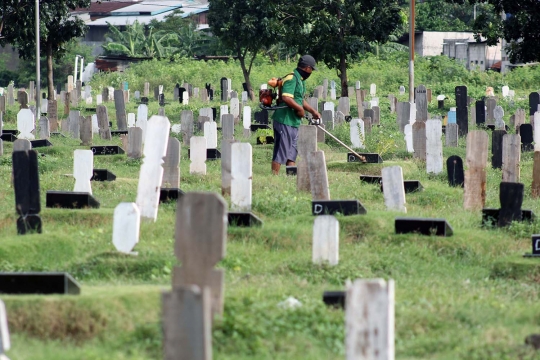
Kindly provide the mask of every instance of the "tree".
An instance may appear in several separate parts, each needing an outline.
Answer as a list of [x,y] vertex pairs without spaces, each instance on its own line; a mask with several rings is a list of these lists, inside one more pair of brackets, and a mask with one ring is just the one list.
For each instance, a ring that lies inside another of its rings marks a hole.
[[298,27],[300,23],[300,18],[290,15],[285,11],[287,4],[284,0],[266,1],[238,0],[210,0],[209,5],[209,11],[208,18],[212,33],[220,39],[224,46],[231,50],[237,57],[240,64],[250,99],[253,99],[253,91],[250,80],[250,75],[253,63],[258,53],[264,48],[269,48],[284,38],[284,28]]
[[[501,37],[507,41],[506,51],[509,56],[510,61],[514,63],[540,61],[540,34],[537,29],[540,25],[540,2],[533,0],[486,0],[487,5],[484,10],[479,12],[474,27],[475,31],[487,38],[488,45],[494,45],[498,43]],[[471,0],[471,2],[481,3],[481,1]]]
[[416,30],[422,31],[471,31],[473,27],[473,6],[467,2],[463,4],[451,3],[439,1],[425,1],[416,5],[416,11],[415,24]]
[[[85,34],[87,27],[81,19],[71,17],[70,11],[78,7],[89,7],[91,0],[39,0],[40,12],[40,47],[47,60],[47,71],[48,99],[52,99],[54,94],[53,59],[59,59],[64,55],[71,39],[81,37]],[[23,59],[35,59],[35,3],[31,1],[9,0],[2,0],[0,7],[0,29],[2,36],[0,40],[0,45],[12,44],[19,52],[19,56]]]
[[290,34],[287,38],[291,45],[297,45],[301,53],[309,53],[319,61],[323,62],[330,68],[336,69],[337,74],[341,81],[341,96],[348,96],[347,61],[360,59],[361,55],[371,49],[374,43],[385,43],[389,37],[404,21],[404,17],[396,0],[307,0],[304,7],[306,18],[308,24],[302,32],[295,34]]

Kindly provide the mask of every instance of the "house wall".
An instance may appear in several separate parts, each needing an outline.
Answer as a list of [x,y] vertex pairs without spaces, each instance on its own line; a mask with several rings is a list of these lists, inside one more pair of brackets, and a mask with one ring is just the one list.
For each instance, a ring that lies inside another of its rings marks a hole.
[[473,33],[465,32],[436,32],[424,31],[422,36],[419,38],[418,33],[415,38],[415,41],[420,40],[421,42],[421,51],[415,45],[415,52],[422,56],[435,56],[443,54],[443,45],[444,39],[473,39]]
[[473,70],[486,71],[486,43],[469,43],[468,50],[468,69]]

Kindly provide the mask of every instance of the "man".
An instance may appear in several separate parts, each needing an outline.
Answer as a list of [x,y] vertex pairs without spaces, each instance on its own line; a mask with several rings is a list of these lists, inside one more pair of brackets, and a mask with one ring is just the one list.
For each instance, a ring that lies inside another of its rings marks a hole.
[[314,109],[304,100],[305,90],[305,81],[316,68],[316,61],[311,55],[304,55],[299,60],[297,67],[292,74],[287,75],[283,80],[281,92],[281,102],[278,101],[278,105],[288,105],[286,107],[275,110],[273,117],[274,123],[274,148],[272,162],[272,173],[278,176],[281,164],[289,166],[295,166],[297,151],[298,128],[306,111],[312,114],[314,119],[320,119],[320,115],[318,111]]

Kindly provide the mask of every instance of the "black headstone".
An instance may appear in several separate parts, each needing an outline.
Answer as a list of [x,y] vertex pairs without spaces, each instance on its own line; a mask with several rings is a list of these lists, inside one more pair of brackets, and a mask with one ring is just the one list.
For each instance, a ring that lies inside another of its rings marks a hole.
[[468,132],[468,107],[467,90],[467,86],[455,86],[456,108],[456,121],[458,125],[459,133],[460,136],[465,136]]
[[507,134],[506,130],[494,130],[492,136],[492,157],[491,164],[492,162],[492,168],[502,169],[503,143],[503,136]]
[[523,200],[524,185],[520,183],[500,182],[500,199],[501,207],[499,213],[498,224],[500,227],[509,225],[513,221],[522,221],[522,212],[521,208]]
[[165,104],[165,95],[163,94],[159,94],[158,98],[159,104],[162,108]]
[[178,99],[181,104],[183,100],[183,93],[187,91],[184,87],[180,87],[178,91],[179,91],[179,97]]
[[247,83],[242,83],[243,90],[247,92],[249,92],[248,88]]
[[228,79],[225,77],[224,77],[220,79],[221,91],[221,101],[224,102],[228,100],[228,96],[227,91],[224,90],[227,89]]
[[485,104],[484,100],[478,100],[480,101],[476,101],[476,124],[481,124],[485,123],[486,117],[485,108]]
[[40,233],[42,228],[41,220],[39,216],[40,210],[40,197],[37,152],[33,149],[28,151],[17,151],[12,153],[13,175],[13,181],[15,193],[16,212],[19,216],[17,223],[17,230],[18,234],[25,234],[30,231],[34,231]]
[[464,179],[463,160],[459,156],[453,155],[448,158],[446,164],[447,162],[447,170],[449,185],[453,187],[464,187]]
[[148,97],[141,97],[140,103],[143,104],[148,105],[149,100]]
[[532,116],[533,116],[536,111],[538,110],[538,106],[540,103],[540,94],[537,92],[533,92],[529,94],[529,108],[530,112],[529,115]]
[[217,109],[216,107],[212,107],[213,117],[214,121],[218,120],[217,119]]
[[521,137],[522,151],[532,151],[534,147],[532,143],[533,143],[533,129],[531,124],[521,124],[519,129],[519,133]]
[[268,110],[263,109],[262,111],[255,112],[254,115],[255,122],[259,124],[268,124]]
[[206,91],[207,89],[208,98],[209,100],[213,100],[213,89],[211,88],[211,84],[206,83],[205,85]]
[[444,109],[444,100],[438,100],[438,109]]

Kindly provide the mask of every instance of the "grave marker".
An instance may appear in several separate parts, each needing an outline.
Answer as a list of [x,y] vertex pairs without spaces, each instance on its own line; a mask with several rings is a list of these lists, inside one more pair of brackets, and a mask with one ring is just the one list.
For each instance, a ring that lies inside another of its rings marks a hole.
[[534,115],[533,122],[533,129],[534,151],[540,151],[540,112],[536,111]]
[[412,125],[408,124],[404,126],[405,139],[407,148],[407,152],[412,153],[414,153],[413,140],[413,138]]
[[32,140],[36,137],[31,133],[35,128],[34,116],[31,110],[26,108],[24,108],[18,111],[17,118],[17,129],[19,132],[18,139],[28,139]]
[[194,131],[193,118],[193,112],[190,110],[183,110],[181,114],[181,124],[182,140],[185,145],[189,147],[190,145],[190,140],[193,135]]
[[484,131],[476,130],[468,133],[467,138],[466,160],[467,168],[465,172],[464,193],[464,209],[469,210],[480,210],[485,206],[487,174],[485,168],[487,163],[488,143],[488,134]]
[[138,127],[128,127],[127,142],[127,158],[138,159],[143,156],[143,130]]
[[69,126],[68,130],[72,138],[76,138],[74,139],[80,138],[80,126],[81,120],[80,111],[76,110],[71,110],[68,118]]
[[426,124],[423,122],[415,122],[412,126],[412,136],[414,152],[414,158],[421,159],[419,160],[426,161]]
[[[499,195],[501,207],[499,211],[498,226],[501,227],[510,225],[512,221],[522,221],[522,211],[521,207],[523,202],[524,186],[523,184],[515,182],[503,182],[500,183],[500,193]],[[510,134],[505,136],[511,136]],[[518,134],[513,136],[519,136]]]
[[191,162],[190,167],[190,174],[206,175],[206,157],[207,141],[205,137],[195,136],[190,139],[190,158]]
[[91,150],[86,150],[78,149],[74,151],[74,160],[73,175],[75,179],[75,183],[73,192],[78,192],[87,193],[92,195],[91,181],[90,180],[93,175],[93,154]]
[[345,116],[349,116],[350,114],[350,101],[348,97],[340,97],[338,104],[338,108],[337,110],[342,112]]
[[537,92],[533,92],[529,94],[529,116],[533,116],[536,111],[538,110],[538,106],[540,103],[540,94]]
[[[234,132],[235,118],[233,114],[224,114],[222,118],[222,131],[223,139],[230,140],[234,140]],[[217,145],[216,143],[216,147],[217,149]]]
[[216,122],[205,122],[204,125],[204,137],[206,138],[207,144],[207,149],[216,149],[217,147],[217,126]]
[[383,191],[385,203],[387,210],[392,211],[407,212],[406,207],[405,193],[402,169],[400,166],[393,166],[389,167],[386,167],[381,170]]
[[494,130],[492,133],[492,161],[491,159],[492,168],[497,169],[501,169],[503,162],[503,137],[508,133],[504,130]]
[[163,159],[166,154],[170,125],[168,118],[157,116],[152,116],[148,122],[145,146],[143,152],[143,161],[141,165],[136,202],[141,214],[141,217],[155,222],[157,217],[160,193],[160,188],[163,176]]
[[116,113],[116,117],[118,130],[122,131],[126,131],[127,129],[126,112],[124,95],[122,90],[115,90],[114,93],[114,97]]
[[312,243],[313,241],[312,250],[312,262],[315,264],[322,264],[326,262],[330,265],[333,266],[337,265],[339,261],[339,222],[333,215],[322,215],[316,217],[314,221]]
[[136,203],[122,202],[115,207],[113,221],[113,230],[112,241],[117,251],[127,254],[130,254],[139,240],[140,220],[140,213]]
[[321,114],[323,125],[324,123],[325,129],[332,130],[334,129],[334,123],[333,114],[331,110],[323,110],[322,114]]
[[463,160],[458,156],[454,155],[447,158],[447,169],[449,185],[453,187],[458,187],[456,186],[463,187],[464,185],[464,181]]
[[310,152],[317,151],[317,127],[310,125],[300,125],[298,133],[297,150],[298,148],[297,173],[297,190],[310,192],[311,190],[310,178],[308,168],[308,155]]
[[[50,130],[49,121],[47,117],[41,115],[39,123],[40,135],[40,139],[48,139],[50,136]],[[0,127],[0,132],[2,131],[1,128],[1,124]]]
[[250,137],[251,133],[250,129],[251,121],[251,107],[247,106],[245,106],[243,110],[243,120],[242,122],[244,131],[243,134],[245,138]]
[[533,198],[537,198],[540,197],[540,151],[535,151],[534,154],[533,173],[532,190],[531,188]]
[[363,139],[364,141],[364,121],[360,119],[352,119],[350,125],[350,136],[353,149],[354,148],[364,148]]
[[506,129],[505,128],[505,122],[503,121],[504,111],[501,106],[496,106],[493,112],[493,115],[495,119],[495,129],[502,130]]
[[141,128],[142,132],[142,141],[144,145],[147,126],[148,116],[148,106],[142,103],[138,106],[137,110],[137,114],[136,127],[137,127]]
[[41,233],[42,225],[41,219],[39,215],[40,211],[40,195],[38,165],[37,152],[33,150],[21,151],[14,150],[12,154],[13,178],[13,185],[15,193],[15,199],[16,211],[19,216],[17,220],[17,233],[23,235],[31,231]]
[[92,145],[93,136],[92,125],[92,116],[80,116],[80,131],[79,136],[81,140],[81,145],[84,146],[88,146]]
[[485,100],[485,104],[487,109],[486,114],[486,125],[495,125],[495,123],[494,110],[497,105],[496,99],[492,98],[487,98],[489,99]]
[[99,132],[101,139],[107,140],[111,140],[111,132],[109,126],[107,107],[103,105],[98,105],[96,108],[97,115],[99,128]]
[[400,131],[403,133],[406,125],[410,123],[410,111],[411,113],[410,106],[411,104],[408,102],[398,102],[396,107],[397,115],[397,121]]
[[416,115],[416,121],[420,121],[424,122],[427,121],[428,117],[427,113],[428,109],[427,104],[427,93],[426,88],[424,85],[420,85],[416,88],[415,93]]
[[425,142],[426,160],[426,165],[427,173],[440,174],[443,170],[443,166],[442,135],[442,124],[440,120],[428,120],[425,124],[426,144]]
[[232,140],[223,139],[221,145],[221,163],[222,185],[222,195],[231,194],[231,145],[236,141]]
[[166,155],[164,158],[164,162],[163,166],[164,170],[163,176],[161,184],[161,188],[168,189],[179,189],[180,185],[180,162],[181,146],[179,140],[173,137],[169,137],[167,146]]
[[459,136],[465,136],[468,132],[468,107],[467,109],[468,104],[467,87],[465,86],[455,86],[456,108],[456,121],[459,127]]
[[502,159],[502,182],[511,182],[518,183],[520,180],[520,161],[521,151],[520,146],[521,140],[520,135],[514,134],[507,134],[503,136]]
[[330,200],[330,196],[329,189],[327,172],[325,160],[324,152],[319,150],[310,152],[307,155],[308,170],[309,174],[309,179],[311,187],[312,199],[313,201],[322,200]]
[[519,133],[521,137],[522,149],[523,153],[524,152],[530,151],[534,149],[533,142],[534,141],[533,136],[533,132],[532,125],[530,124],[522,124],[519,129]]
[[449,147],[457,147],[458,143],[459,131],[458,132],[459,127],[457,123],[448,123],[446,127],[445,133],[446,141],[446,146]]
[[252,194],[252,146],[248,143],[231,143],[231,210],[242,212],[251,212]]

